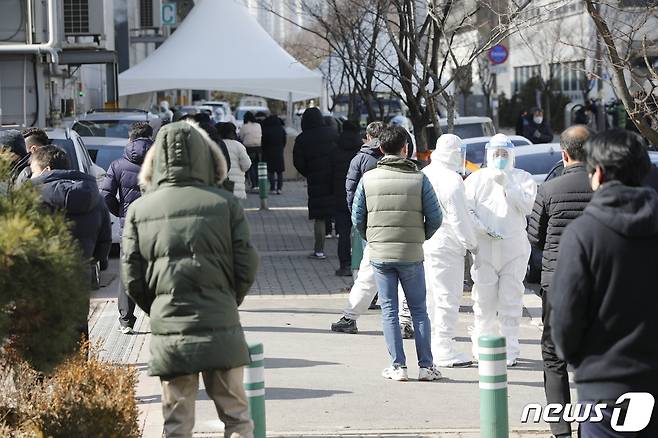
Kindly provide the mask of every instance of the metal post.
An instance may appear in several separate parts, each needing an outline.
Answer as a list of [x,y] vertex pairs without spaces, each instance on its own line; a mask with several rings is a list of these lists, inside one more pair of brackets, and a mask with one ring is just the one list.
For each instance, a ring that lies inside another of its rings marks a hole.
[[245,368],[244,381],[244,387],[249,403],[249,407],[250,415],[254,424],[254,438],[265,438],[266,434],[265,395],[264,370],[264,351],[262,343],[249,344],[249,351],[251,359],[250,365]]
[[507,380],[506,351],[506,342],[504,337],[496,336],[483,336],[478,339],[479,349],[479,360],[478,364],[479,374],[480,402],[480,438],[509,438],[508,417]]
[[352,227],[351,234],[351,268],[354,274],[358,271],[363,257],[363,241],[361,235],[355,227]]
[[262,161],[258,163],[258,176],[259,194],[261,202],[260,210],[268,210],[267,201],[268,197],[269,187],[268,175],[267,166],[266,162]]

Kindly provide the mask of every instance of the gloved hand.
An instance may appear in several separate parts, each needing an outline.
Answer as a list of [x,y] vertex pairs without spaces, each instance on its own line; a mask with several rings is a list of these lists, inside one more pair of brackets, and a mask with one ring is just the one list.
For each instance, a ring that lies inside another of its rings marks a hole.
[[507,182],[507,176],[505,172],[500,171],[495,174],[493,178],[494,182],[504,186]]

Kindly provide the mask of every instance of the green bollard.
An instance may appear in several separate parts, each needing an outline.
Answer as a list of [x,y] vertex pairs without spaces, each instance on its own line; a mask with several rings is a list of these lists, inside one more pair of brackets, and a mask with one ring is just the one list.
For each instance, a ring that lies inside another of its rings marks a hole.
[[358,271],[363,257],[363,242],[362,238],[360,234],[355,227],[352,227],[351,234],[351,268],[353,272]]
[[479,351],[479,359],[478,363],[480,396],[480,438],[508,438],[509,434],[508,421],[507,376],[506,355],[506,342],[504,337],[496,336],[483,336],[478,339]]
[[267,166],[266,162],[258,162],[258,175],[259,195],[261,203],[260,210],[268,210],[267,202],[269,190],[269,186]]
[[254,438],[266,438],[265,394],[264,371],[264,352],[262,343],[249,344],[249,351],[251,359],[250,365],[245,368],[244,381],[244,387],[249,403],[249,409],[252,420],[254,424]]

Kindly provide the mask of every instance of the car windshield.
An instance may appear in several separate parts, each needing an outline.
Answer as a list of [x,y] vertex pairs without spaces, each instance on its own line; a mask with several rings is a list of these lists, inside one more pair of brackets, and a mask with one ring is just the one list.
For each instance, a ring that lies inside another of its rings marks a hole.
[[475,143],[470,143],[466,144],[466,159],[471,162],[477,164],[482,164],[485,160],[485,147],[487,142],[479,142]]
[[76,152],[72,139],[51,139],[51,143],[61,148],[66,152],[70,162],[71,170],[80,170]]
[[111,163],[122,156],[124,152],[124,148],[119,146],[108,146],[88,145],[87,148],[89,152],[91,159],[100,167],[107,171]]
[[521,146],[530,145],[531,143],[530,141],[523,139],[511,139],[511,141],[514,145],[515,146]]
[[561,154],[556,152],[547,152],[545,153],[540,153],[516,156],[515,159],[515,167],[524,170],[533,175],[541,175],[548,174],[550,171],[561,158]]
[[103,137],[128,138],[131,125],[136,122],[133,120],[122,120],[100,121],[80,120],[73,125],[72,129],[77,132],[80,136],[87,137]]

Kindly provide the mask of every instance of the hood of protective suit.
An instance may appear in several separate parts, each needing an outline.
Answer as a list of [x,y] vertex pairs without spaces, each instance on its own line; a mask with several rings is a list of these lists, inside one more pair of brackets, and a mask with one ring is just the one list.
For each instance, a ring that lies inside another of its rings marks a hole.
[[431,153],[431,159],[432,163],[438,163],[456,172],[462,172],[464,167],[464,153],[462,146],[461,139],[457,136],[453,134],[444,134],[437,139],[435,150]]
[[501,170],[505,172],[508,172],[514,169],[515,158],[514,149],[514,145],[505,134],[495,134],[486,145],[486,162],[488,168],[493,168],[492,164],[494,159],[495,152],[500,149],[505,149],[508,154],[507,165]]
[[603,224],[624,236],[634,238],[650,237],[658,234],[658,199],[653,189],[644,187],[632,187],[624,185],[616,180],[602,185],[595,193],[585,211]]
[[207,185],[221,185],[227,175],[227,164],[220,148],[197,123],[186,120],[166,125],[159,131],[154,143],[147,153],[139,177],[140,186],[148,190],[156,190],[161,184],[186,185],[190,184]]

